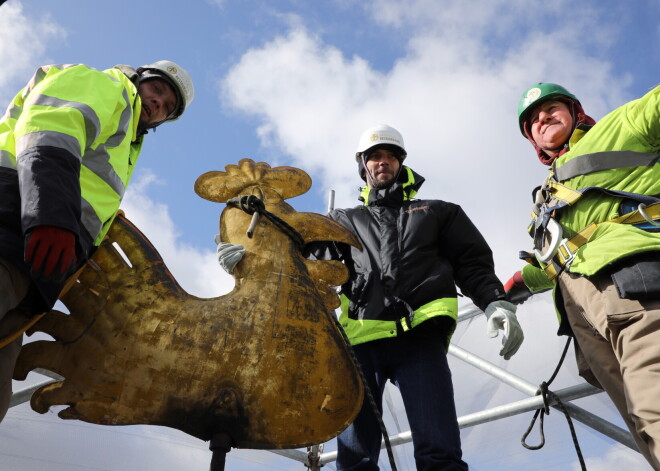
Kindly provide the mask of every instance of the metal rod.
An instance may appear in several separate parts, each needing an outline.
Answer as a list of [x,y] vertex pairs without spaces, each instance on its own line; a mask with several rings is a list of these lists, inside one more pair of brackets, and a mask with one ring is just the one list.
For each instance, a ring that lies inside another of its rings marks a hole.
[[457,322],[462,322],[468,320],[481,314],[483,314],[483,311],[473,304],[469,304],[461,307],[458,312]]
[[327,213],[330,213],[334,208],[335,195],[335,191],[333,190],[329,190],[328,199]]
[[13,394],[10,400],[9,408],[11,408],[29,401],[35,391],[40,388],[57,381],[50,379],[41,382],[34,385],[18,391]]
[[[449,353],[467,363],[472,365],[520,391],[532,396],[536,395],[538,387],[511,373],[455,345],[450,345],[449,349]],[[572,417],[608,437],[638,452],[638,449],[631,435],[628,431],[609,422],[573,404],[566,404],[566,409]],[[594,394],[603,392],[604,391],[587,384]]]
[[[467,428],[489,422],[531,411],[543,406],[543,401],[541,396],[535,396],[529,398],[466,415],[462,416],[458,418],[459,428]],[[586,383],[572,386],[556,391],[555,394],[563,401],[568,401],[592,395],[601,391]],[[405,444],[412,442],[412,435],[410,431],[406,431],[389,437],[392,446]],[[321,454],[320,463],[325,464],[336,460],[337,451]],[[380,448],[384,447],[384,443],[382,443]],[[549,404],[554,405],[554,401]]]

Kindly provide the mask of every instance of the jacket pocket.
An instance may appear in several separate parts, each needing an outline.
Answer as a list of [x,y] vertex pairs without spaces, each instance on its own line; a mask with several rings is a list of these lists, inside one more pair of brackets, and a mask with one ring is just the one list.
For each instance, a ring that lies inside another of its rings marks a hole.
[[363,302],[366,296],[366,290],[368,279],[364,274],[356,274],[355,280],[351,285],[350,290],[348,311],[348,315],[350,319],[356,320],[360,318],[360,306],[363,306]]
[[650,257],[647,255],[646,259],[641,259],[637,257],[632,258],[621,265],[611,272],[611,277],[618,294],[621,299],[641,300],[647,300],[660,299],[660,258],[656,255]]

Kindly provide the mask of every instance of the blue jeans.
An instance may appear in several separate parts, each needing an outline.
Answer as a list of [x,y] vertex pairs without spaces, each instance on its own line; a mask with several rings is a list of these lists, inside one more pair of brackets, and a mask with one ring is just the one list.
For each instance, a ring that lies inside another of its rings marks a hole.
[[[379,409],[382,413],[382,394],[388,378],[400,390],[412,434],[416,467],[418,471],[467,471],[469,466],[461,459],[462,455],[451,376],[446,356],[443,335],[435,329],[428,329],[422,324],[410,332],[395,338],[378,340],[355,346],[354,350]],[[382,435],[371,407],[366,397],[361,410],[351,425],[338,436],[338,448],[337,471],[377,470]]]

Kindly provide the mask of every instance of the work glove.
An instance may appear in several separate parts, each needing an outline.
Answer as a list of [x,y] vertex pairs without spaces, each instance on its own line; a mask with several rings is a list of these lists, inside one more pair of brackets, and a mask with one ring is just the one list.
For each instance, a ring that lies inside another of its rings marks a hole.
[[219,234],[215,236],[214,240],[217,245],[217,256],[220,266],[229,274],[231,274],[236,265],[242,258],[245,252],[244,246],[222,242]]
[[60,283],[64,281],[67,275],[77,263],[77,259],[75,251],[75,234],[68,230],[51,226],[37,226],[26,234],[24,258],[30,267],[31,276],[38,281],[56,283]]
[[504,288],[508,301],[514,304],[521,304],[523,303],[534,294],[526,286],[522,277],[521,271],[518,271],[504,284]]
[[490,338],[494,338],[498,336],[498,330],[503,330],[502,348],[500,354],[506,360],[510,359],[518,350],[523,341],[524,337],[522,329],[518,322],[515,314],[516,306],[505,300],[498,300],[490,303],[484,311],[487,318],[487,333]]

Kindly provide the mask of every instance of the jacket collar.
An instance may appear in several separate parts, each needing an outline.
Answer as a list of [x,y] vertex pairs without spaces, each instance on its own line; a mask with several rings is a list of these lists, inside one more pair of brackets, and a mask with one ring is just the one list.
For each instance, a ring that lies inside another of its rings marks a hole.
[[419,189],[426,179],[406,166],[402,166],[401,170],[397,179],[393,184],[386,188],[382,189],[370,189],[366,186],[362,187],[358,199],[368,206],[373,205],[386,205],[399,204],[404,201],[412,199],[417,193]]

